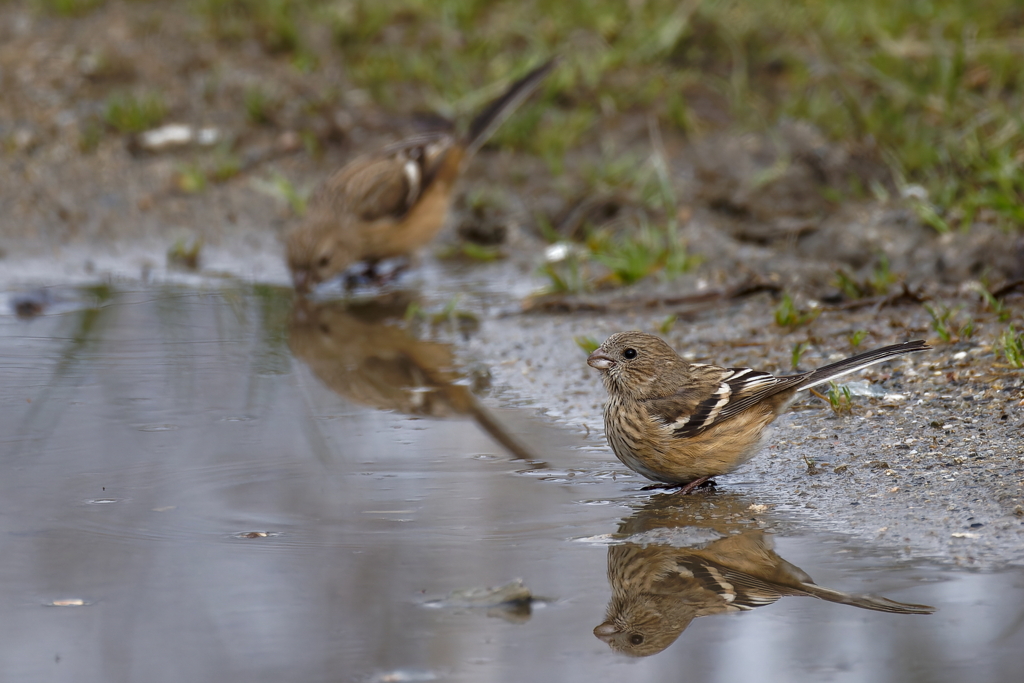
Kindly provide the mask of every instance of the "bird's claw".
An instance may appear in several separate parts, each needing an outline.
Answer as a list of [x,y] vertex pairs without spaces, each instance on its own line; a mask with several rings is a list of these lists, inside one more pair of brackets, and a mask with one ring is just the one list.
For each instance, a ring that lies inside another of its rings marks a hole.
[[702,477],[684,485],[664,483],[651,484],[642,488],[643,491],[673,489],[677,489],[677,495],[689,495],[699,491],[712,492],[716,487],[716,483],[709,477]]
[[706,490],[709,492],[715,489],[716,483],[709,477],[703,477],[684,485],[665,483],[658,483],[645,486],[641,490],[646,491],[657,490],[678,489],[677,493],[680,495],[688,495],[700,490]]

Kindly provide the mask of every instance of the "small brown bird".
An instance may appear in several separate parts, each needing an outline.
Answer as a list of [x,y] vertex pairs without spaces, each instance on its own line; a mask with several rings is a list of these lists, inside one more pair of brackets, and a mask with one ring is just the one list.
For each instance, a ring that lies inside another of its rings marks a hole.
[[805,390],[901,354],[930,349],[924,341],[912,341],[868,351],[809,372],[780,377],[747,368],[728,368],[684,361],[669,345],[654,335],[633,331],[614,334],[589,356],[587,364],[600,370],[609,396],[604,413],[606,435],[614,453],[624,465],[650,479],[674,486],[683,486],[681,493],[689,493],[712,477],[732,471],[753,456],[768,438],[768,426],[792,403],[798,391]]
[[410,255],[431,241],[444,224],[455,183],[469,159],[490,137],[501,124],[538,86],[555,65],[554,59],[527,74],[481,111],[471,123],[464,138],[447,133],[431,133],[409,138],[353,160],[330,176],[311,197],[304,220],[290,231],[286,239],[287,259],[296,290],[306,292],[319,283],[337,276],[355,263],[366,262],[370,268],[383,259]]
[[613,590],[605,621],[594,629],[594,634],[616,651],[638,657],[656,654],[671,645],[696,617],[747,610],[771,604],[785,596],[808,596],[870,610],[901,614],[931,614],[934,607],[903,603],[868,595],[853,595],[816,585],[808,574],[775,553],[771,540],[760,530],[751,530],[721,538],[701,548],[676,547],[671,545],[626,543],[608,549],[608,578]]

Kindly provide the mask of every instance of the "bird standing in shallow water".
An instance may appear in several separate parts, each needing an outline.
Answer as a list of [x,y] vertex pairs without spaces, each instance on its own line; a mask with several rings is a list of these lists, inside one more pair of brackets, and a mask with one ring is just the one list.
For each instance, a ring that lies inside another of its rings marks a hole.
[[321,282],[335,277],[357,262],[366,261],[371,269],[382,259],[410,255],[431,241],[444,224],[455,183],[469,159],[505,120],[538,86],[555,65],[554,59],[530,72],[484,109],[471,123],[465,136],[457,137],[447,133],[424,134],[395,143],[378,152],[358,157],[329,177],[312,196],[303,222],[295,226],[286,237],[287,259],[296,291],[307,292]]
[[733,470],[756,454],[767,438],[769,424],[791,405],[798,391],[805,390],[901,354],[930,349],[924,341],[912,341],[868,351],[809,372],[780,377],[748,368],[730,368],[687,362],[659,337],[635,331],[614,334],[589,356],[588,364],[600,371],[609,396],[604,413],[606,435],[614,453],[627,467],[655,481],[681,488],[687,494],[713,477]]

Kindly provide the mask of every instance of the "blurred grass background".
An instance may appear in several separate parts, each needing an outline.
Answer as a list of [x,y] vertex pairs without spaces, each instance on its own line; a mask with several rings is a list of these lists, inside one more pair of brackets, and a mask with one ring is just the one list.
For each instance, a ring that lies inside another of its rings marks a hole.
[[[566,150],[600,141],[603,128],[630,114],[653,115],[661,125],[694,139],[714,130],[767,131],[781,120],[805,120],[854,152],[886,166],[896,189],[911,187],[920,218],[940,231],[968,227],[978,220],[1016,228],[1024,221],[1024,129],[1022,123],[1024,76],[1024,3],[1014,0],[878,0],[786,1],[561,0],[557,2],[464,0],[194,0],[174,4],[195,16],[206,38],[227,44],[248,41],[304,73],[316,70],[329,60],[342,62],[349,87],[358,89],[386,110],[428,109],[449,117],[473,110],[494,94],[507,78],[557,53],[565,62],[546,84],[543,93],[501,129],[495,143],[543,156],[557,173]],[[41,11],[63,15],[86,14],[114,0],[36,0]],[[855,181],[839,189],[837,198],[865,195],[873,189]],[[331,51],[315,48],[310,35],[329,30]]]

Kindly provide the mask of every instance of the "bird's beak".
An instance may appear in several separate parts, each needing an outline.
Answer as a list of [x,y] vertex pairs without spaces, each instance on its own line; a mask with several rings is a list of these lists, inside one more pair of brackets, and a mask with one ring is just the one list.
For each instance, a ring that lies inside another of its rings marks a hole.
[[591,367],[604,371],[611,367],[614,363],[614,359],[608,355],[600,348],[599,348],[589,355],[587,362]]
[[295,290],[301,294],[309,293],[310,287],[310,273],[306,270],[298,269],[292,272],[293,283]]
[[615,625],[610,622],[605,622],[594,628],[593,632],[596,637],[606,643],[610,643],[612,640],[619,632]]

